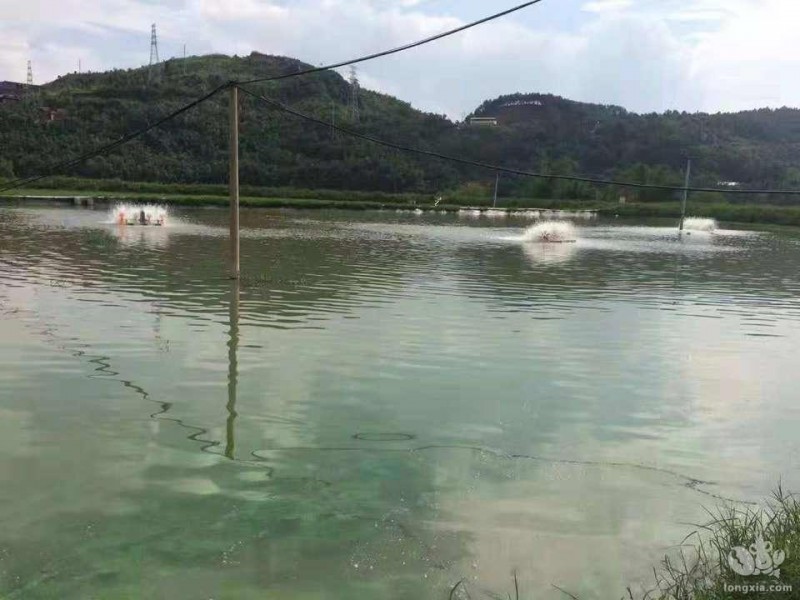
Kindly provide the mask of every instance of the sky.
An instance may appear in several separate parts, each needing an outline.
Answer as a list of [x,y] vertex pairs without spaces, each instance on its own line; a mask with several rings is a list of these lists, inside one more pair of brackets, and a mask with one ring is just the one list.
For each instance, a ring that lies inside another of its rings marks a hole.
[[[620,105],[637,112],[676,110],[713,112],[800,105],[800,2],[795,0],[543,0],[540,4],[470,31],[403,54],[366,63],[359,70],[362,86],[397,96],[421,109],[461,119],[483,101],[506,93],[551,93],[582,101]],[[514,6],[519,0],[65,0],[0,0],[0,80],[25,81],[27,61],[32,61],[35,84],[78,70],[79,59],[85,72],[142,66],[150,61],[150,23],[158,24],[160,58],[187,55],[214,53],[246,55],[253,51],[290,56],[319,66],[407,43]]]

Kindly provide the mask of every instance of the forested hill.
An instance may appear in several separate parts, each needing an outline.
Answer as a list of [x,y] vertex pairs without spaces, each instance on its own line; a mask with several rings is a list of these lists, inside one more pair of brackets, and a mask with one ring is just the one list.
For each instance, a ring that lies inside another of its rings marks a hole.
[[[505,151],[516,154],[526,153],[526,148],[544,147],[551,157],[572,159],[580,171],[591,173],[625,172],[628,177],[647,170],[643,165],[672,173],[671,178],[680,181],[677,171],[684,165],[687,156],[691,156],[696,166],[696,173],[708,186],[721,182],[739,182],[752,187],[797,187],[800,183],[800,110],[787,108],[716,114],[676,112],[661,114],[634,114],[621,107],[581,103],[550,95],[534,94],[527,95],[515,94],[485,102],[474,115],[496,117],[504,133]],[[652,171],[650,178],[658,178],[658,174]]]
[[[718,115],[677,113],[638,115],[619,107],[580,103],[549,95],[512,95],[485,102],[472,116],[497,117],[498,126],[456,124],[443,116],[424,113],[393,97],[365,90],[359,92],[360,116],[355,120],[350,109],[351,85],[337,73],[327,72],[254,86],[257,90],[314,116],[391,141],[516,168],[556,174],[579,174],[623,178],[642,182],[679,184],[687,153],[695,159],[696,184],[715,185],[721,181],[738,182],[747,187],[800,187],[800,111],[794,109],[764,110]],[[253,53],[248,57],[205,56],[166,61],[149,79],[147,68],[65,76],[35,90],[23,101],[0,103],[0,176],[43,174],[49,162],[79,155],[149,123],[227,81],[282,74],[310,67],[296,60]],[[486,171],[404,154],[370,144],[275,111],[245,96],[242,100],[241,177],[244,184],[358,190],[439,192],[490,181],[494,176]],[[71,169],[66,175],[143,181],[223,183],[227,176],[227,94],[221,95],[108,155]],[[587,196],[595,194],[590,188],[538,180],[508,179],[503,191],[520,195]]]

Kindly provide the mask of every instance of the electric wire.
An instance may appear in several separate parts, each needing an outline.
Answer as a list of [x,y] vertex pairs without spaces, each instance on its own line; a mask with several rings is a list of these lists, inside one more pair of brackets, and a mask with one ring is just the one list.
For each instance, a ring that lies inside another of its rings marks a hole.
[[587,183],[597,185],[668,191],[680,191],[734,194],[800,195],[800,190],[757,190],[727,189],[704,187],[691,187],[641,183],[608,179],[566,175],[548,174],[516,169],[427,150],[388,141],[352,130],[304,113],[244,87],[238,86],[244,93],[263,102],[271,107],[294,116],[334,130],[349,136],[403,152],[425,156],[464,165],[480,168],[496,172],[526,177],[555,180]]
[[[52,176],[57,171],[80,164],[127,143],[204,102],[223,90],[239,82],[231,81],[216,88],[199,99],[195,100],[146,127],[126,135],[119,139],[74,158],[50,165],[45,168],[46,174],[13,180],[0,188],[0,193],[21,187]],[[509,15],[539,3],[544,0],[531,0],[511,8],[445,32],[392,49],[326,66],[318,67],[266,78],[248,80],[240,83],[252,83],[282,80],[302,76],[360,63],[395,54],[421,46],[462,32]]]
[[232,84],[227,82],[194,101],[187,104],[145,127],[125,135],[114,142],[109,143],[76,157],[53,164],[46,167],[47,174],[13,180],[0,189],[0,193],[26,185],[54,175],[57,171],[80,164],[132,141],[170,120],[175,118],[206,101],[224,89],[229,88]]
[[787,195],[800,195],[800,190],[772,190],[726,189],[706,187],[685,187],[657,184],[651,184],[590,177],[541,173],[505,167],[396,143],[370,136],[303,113],[242,86],[248,84],[276,81],[322,72],[395,54],[425,45],[498,19],[542,2],[542,0],[532,0],[448,31],[392,49],[333,64],[270,77],[252,79],[240,82],[232,81],[219,86],[203,96],[187,104],[147,126],[77,157],[46,166],[47,174],[13,180],[0,188],[0,193],[26,185],[51,176],[57,171],[75,166],[130,142],[208,100],[221,91],[235,85],[248,95],[260,100],[273,108],[353,137],[400,151],[506,174],[535,178],[586,183],[596,185],[613,186],[626,188],[730,194]]
[[520,11],[539,3],[544,0],[532,0],[453,29],[413,42],[388,50],[375,53],[358,58],[323,66],[308,69],[276,76],[258,78],[237,82],[241,84],[248,84],[277,81],[293,77],[312,74],[361,63],[403,52],[412,49],[446,38],[490,22]]

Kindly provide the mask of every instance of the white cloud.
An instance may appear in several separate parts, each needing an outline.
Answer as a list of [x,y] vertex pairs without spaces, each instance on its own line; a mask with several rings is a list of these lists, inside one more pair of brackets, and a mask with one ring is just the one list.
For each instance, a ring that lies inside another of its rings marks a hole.
[[25,81],[26,73],[26,62],[30,53],[27,38],[23,32],[14,30],[8,27],[2,27],[0,30],[0,79],[8,79],[20,81]]
[[596,13],[611,12],[615,12],[630,8],[633,4],[633,0],[595,0],[586,3],[581,7],[583,11]]
[[[410,52],[365,64],[360,70],[365,84],[398,96],[422,108],[459,117],[485,99],[512,92],[551,92],[581,100],[619,104],[638,111],[673,109],[731,110],[767,105],[800,105],[800,80],[790,76],[800,65],[800,39],[794,28],[800,20],[800,6],[792,0],[566,0],[560,3],[543,3],[527,11]],[[450,28],[490,11],[482,1],[470,0],[457,4],[435,0],[175,0],[154,3],[140,0],[99,0],[90,6],[80,0],[33,0],[0,3],[0,79],[24,79],[26,61],[32,58],[37,82],[74,70],[80,57],[85,69],[138,66],[149,61],[149,24],[158,23],[162,58],[181,54],[184,42],[190,55],[211,52],[246,54],[252,50],[292,56],[317,65],[388,48]],[[444,9],[455,5],[462,18]],[[442,14],[429,14],[437,7]]]
[[583,100],[596,98],[640,112],[680,108],[683,103],[691,100],[693,77],[686,71],[689,60],[688,51],[661,20],[631,17],[621,17],[616,19],[605,20],[587,27],[583,44],[575,59],[570,85],[573,95]]
[[739,5],[736,15],[722,22],[719,29],[699,40],[693,51],[693,67],[697,77],[706,82],[704,107],[730,110],[763,106],[800,105],[800,80],[793,75],[800,70],[800,37],[797,33],[797,25],[800,21],[800,4],[781,0],[762,0]]
[[197,12],[201,18],[220,21],[229,21],[260,20],[285,19],[290,15],[290,10],[281,6],[256,0],[199,0],[196,4]]

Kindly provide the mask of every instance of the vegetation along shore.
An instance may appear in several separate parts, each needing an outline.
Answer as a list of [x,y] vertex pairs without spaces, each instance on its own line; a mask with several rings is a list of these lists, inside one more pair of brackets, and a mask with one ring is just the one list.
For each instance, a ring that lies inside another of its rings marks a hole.
[[[398,208],[453,211],[465,206],[490,207],[493,201],[490,193],[469,188],[436,195],[411,193],[397,194],[377,192],[243,186],[241,204],[248,207],[322,209],[369,210]],[[171,184],[71,178],[49,178],[33,189],[24,188],[0,194],[0,200],[7,202],[22,202],[31,199],[86,197],[99,202],[131,201],[154,202],[186,207],[225,206],[229,203],[226,186],[209,184]],[[642,201],[620,204],[618,200],[603,199],[589,200],[562,198],[527,198],[501,197],[498,201],[498,208],[532,208],[578,210],[596,210],[607,216],[659,218],[678,218],[680,214],[680,201]],[[698,195],[697,199],[690,201],[690,214],[732,223],[800,226],[800,207],[749,202],[726,202],[715,196],[709,197]]]

